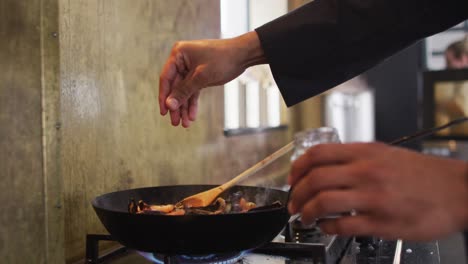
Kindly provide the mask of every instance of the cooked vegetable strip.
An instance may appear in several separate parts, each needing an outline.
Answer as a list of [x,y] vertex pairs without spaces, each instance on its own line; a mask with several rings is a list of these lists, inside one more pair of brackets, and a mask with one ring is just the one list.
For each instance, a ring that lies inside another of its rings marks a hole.
[[215,204],[218,204],[218,208],[217,209],[213,214],[219,214],[224,213],[225,207],[226,209],[226,204],[225,200],[221,198],[217,198],[217,201],[216,199]]
[[129,201],[128,207],[128,211],[129,213],[136,214],[138,211],[138,207],[135,202],[133,198],[132,197]]
[[164,213],[169,213],[173,211],[174,211],[175,207],[173,204],[169,204],[165,205],[151,205],[149,206],[149,210],[154,211],[158,211]]
[[140,199],[137,204],[132,197],[129,201],[128,208],[128,212],[134,214],[151,214],[174,215],[196,214],[205,215],[212,215],[229,213],[234,212],[246,212],[256,207],[255,203],[247,201],[240,192],[236,192],[238,193],[233,194],[230,200],[227,201],[219,196],[214,203],[206,207],[194,208],[189,208],[177,207],[173,204],[157,205],[159,204],[149,204]]
[[150,205],[141,200],[138,203],[138,212],[143,211],[153,211],[164,213],[169,213],[173,211],[174,211],[175,208],[174,205],[170,204],[164,205]]
[[186,213],[184,209],[176,209],[173,211],[165,214],[168,215],[185,215]]
[[239,205],[243,213],[244,212],[245,212],[251,209],[256,207],[256,204],[252,202],[248,202],[243,198],[241,198],[239,202]]

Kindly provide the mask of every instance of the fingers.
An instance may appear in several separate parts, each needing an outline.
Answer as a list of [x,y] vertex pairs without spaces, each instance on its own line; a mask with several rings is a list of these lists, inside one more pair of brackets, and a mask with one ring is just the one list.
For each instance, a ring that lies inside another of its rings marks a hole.
[[189,102],[185,103],[187,104],[182,105],[180,109],[182,122],[182,126],[185,128],[187,128],[189,127],[191,122],[189,118],[189,112],[188,114],[189,109],[188,104]]
[[181,118],[181,114],[179,110],[173,111],[171,109],[170,113],[171,123],[174,126],[178,126],[180,123]]
[[353,190],[335,190],[333,191],[328,191],[320,193],[317,196],[305,203],[302,209],[302,221],[305,224],[311,224],[318,218],[330,217],[334,218],[346,215],[350,215],[352,211],[367,212],[370,206],[364,196]]
[[187,103],[187,102],[191,97],[205,86],[204,81],[205,81],[204,76],[203,67],[198,67],[193,71],[188,74],[182,81],[176,84],[174,83],[171,90],[169,95],[166,100],[166,105],[170,110],[174,111],[178,109],[183,105]]
[[[352,216],[344,216],[337,218],[327,219],[317,222],[321,229],[321,230],[328,234],[334,234],[344,236],[375,236],[390,240],[395,240],[399,238],[410,239],[412,235],[404,235],[410,233],[408,230],[408,225],[399,226],[386,219],[370,214],[360,214]],[[415,229],[415,227],[410,227],[410,231]],[[425,233],[427,233],[427,229],[424,229]],[[425,241],[430,240],[426,238]]]
[[186,91],[187,81],[194,78],[187,78],[188,72],[187,63],[183,53],[178,50],[177,45],[175,45],[171,53],[171,57],[167,61],[163,68],[160,78],[159,101],[161,115],[166,115],[170,109],[171,115],[171,122],[175,127],[179,124],[181,120],[184,127],[188,127],[190,125],[189,114],[189,106],[185,103],[188,99],[185,97],[190,97],[192,92],[190,89]]
[[166,63],[163,68],[162,72],[160,76],[159,87],[159,103],[160,111],[161,115],[166,115],[168,111],[168,109],[166,105],[166,101],[169,94],[171,90],[172,86],[173,83],[176,78],[177,74],[177,68],[174,59],[170,58]]
[[[171,123],[173,126],[177,126],[180,124],[181,116],[181,112],[177,107],[175,110],[169,109],[170,113]],[[182,77],[180,75],[176,75],[175,79],[173,80],[172,85],[173,86],[179,85],[182,81]]]
[[183,53],[181,52],[176,52],[175,59],[175,63],[178,73],[179,73],[183,76],[186,76],[188,69],[186,63],[186,59]]
[[332,219],[328,219],[319,223],[320,228],[326,233],[331,234],[335,234],[345,236],[353,236],[357,235],[362,236],[374,235],[380,232],[379,227],[379,221],[375,218],[370,215],[358,215],[354,216],[345,216],[338,218]]
[[177,126],[182,122],[182,126],[186,128],[190,127],[191,123],[195,121],[198,108],[198,100],[200,92],[197,92],[191,97],[187,103],[181,106],[180,110],[175,111],[171,111],[171,121],[172,125]]
[[295,185],[300,178],[309,171],[313,167],[325,165],[330,164],[336,164],[345,163],[353,160],[354,155],[352,147],[350,147],[354,144],[322,144],[309,148],[306,153],[298,158],[292,165],[290,174],[288,178],[288,183],[291,185]]
[[189,120],[191,121],[195,121],[198,110],[198,100],[200,93],[200,91],[197,91],[189,100]]
[[325,166],[317,168],[311,170],[295,184],[291,196],[290,208],[291,213],[296,213],[301,210],[305,203],[313,198],[320,192],[332,190],[351,188],[356,178],[351,176],[353,175],[350,171],[354,169],[350,166]]

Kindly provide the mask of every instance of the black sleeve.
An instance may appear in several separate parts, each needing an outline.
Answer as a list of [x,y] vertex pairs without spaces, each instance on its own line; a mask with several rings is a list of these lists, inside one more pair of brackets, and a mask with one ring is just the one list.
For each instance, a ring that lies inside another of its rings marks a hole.
[[464,232],[465,242],[465,251],[466,259],[468,262],[468,231],[466,231]]
[[333,87],[358,75],[381,62],[386,58],[408,46],[420,39],[444,30],[468,18],[468,0],[316,0],[256,29],[269,64],[276,82],[287,105],[290,106]]

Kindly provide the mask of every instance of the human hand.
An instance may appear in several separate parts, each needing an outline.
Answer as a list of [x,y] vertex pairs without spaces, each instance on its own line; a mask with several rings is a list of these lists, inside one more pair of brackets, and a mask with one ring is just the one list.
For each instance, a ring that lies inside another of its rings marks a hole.
[[466,167],[463,161],[440,158],[421,154],[411,151],[378,143],[358,143],[354,144],[322,144],[311,148],[294,162],[288,179],[293,188],[289,208],[291,213],[302,212],[302,221],[307,224],[312,223],[317,218],[355,210],[357,214],[324,221],[319,225],[327,233],[345,235],[370,235],[390,239],[428,240],[437,238],[468,227],[468,183]]
[[172,126],[178,126],[182,120],[182,127],[189,127],[190,123],[195,120],[197,113],[199,93],[201,89],[212,86],[225,84],[240,75],[247,67],[266,62],[263,54],[257,34],[253,31],[232,39],[212,40],[184,41],[176,43],[173,47],[170,56],[166,62],[160,75],[159,94],[159,103],[161,115],[165,115],[170,112]]

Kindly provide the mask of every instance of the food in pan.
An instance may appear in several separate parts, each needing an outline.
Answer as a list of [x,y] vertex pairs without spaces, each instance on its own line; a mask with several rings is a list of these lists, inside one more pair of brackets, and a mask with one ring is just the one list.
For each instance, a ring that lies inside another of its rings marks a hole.
[[[135,214],[147,214],[170,215],[188,215],[192,214],[203,215],[210,215],[246,212],[257,207],[255,203],[247,200],[243,197],[241,192],[236,192],[228,198],[226,200],[220,197],[215,200],[210,206],[195,208],[188,208],[171,204],[162,205],[154,204],[149,204],[141,200],[136,203],[134,199],[130,199],[128,207],[128,212]],[[281,202],[275,202],[273,206],[280,206]]]

